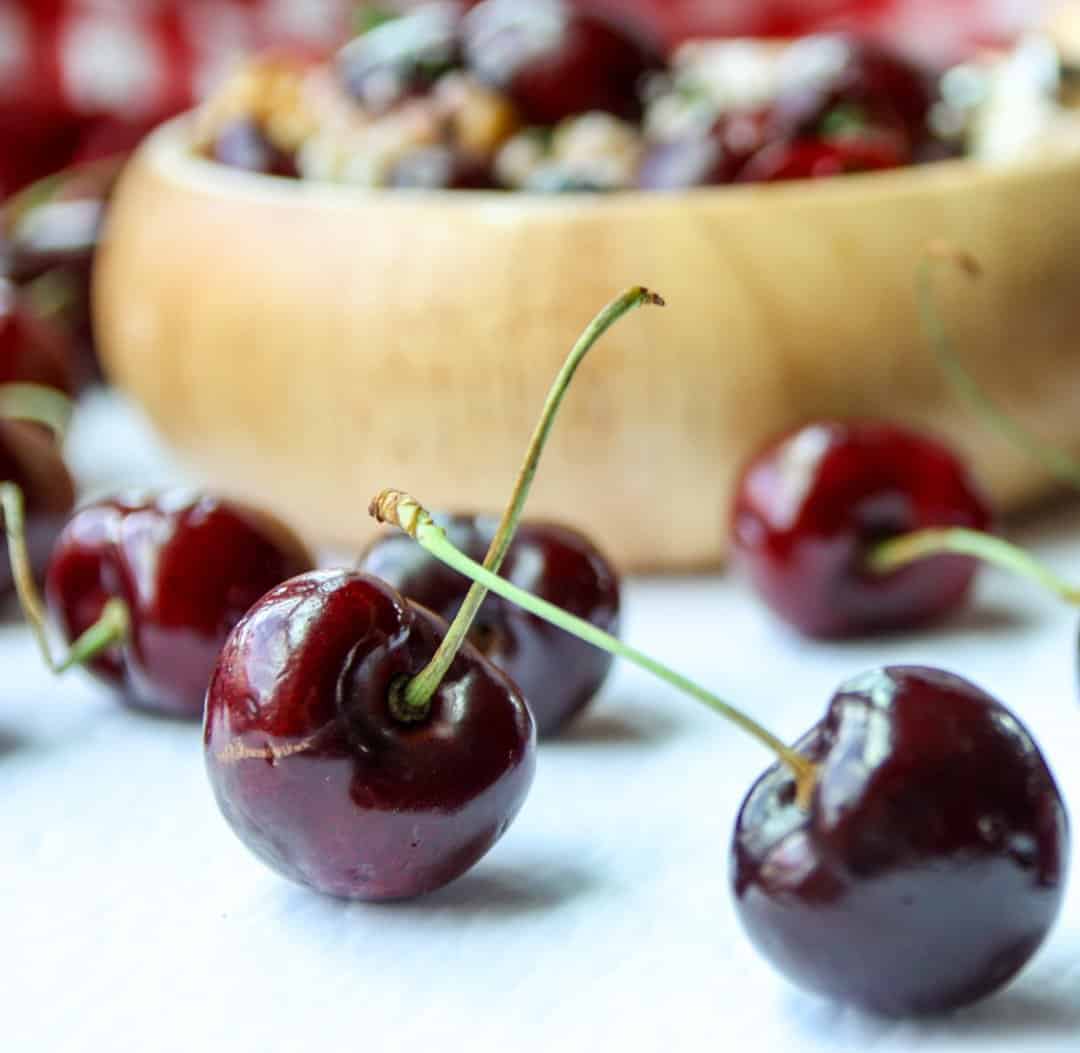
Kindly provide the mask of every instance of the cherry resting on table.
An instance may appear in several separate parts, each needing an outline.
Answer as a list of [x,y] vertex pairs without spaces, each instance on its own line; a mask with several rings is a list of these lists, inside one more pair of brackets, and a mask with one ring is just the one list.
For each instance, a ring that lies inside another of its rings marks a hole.
[[840,687],[825,716],[794,748],[817,767],[816,785],[808,809],[798,806],[792,772],[780,763],[762,775],[743,803],[734,834],[731,875],[739,917],[757,947],[783,973],[799,985],[874,1012],[893,1016],[937,1013],[974,1002],[1005,984],[1036,952],[1060,911],[1069,859],[1069,832],[1064,802],[1035,742],[1013,714],[974,685],[939,670],[898,666],[868,673]]
[[867,422],[820,421],[801,427],[767,444],[749,463],[737,484],[733,515],[733,551],[736,562],[746,569],[756,590],[775,613],[807,635],[830,638],[916,626],[942,617],[966,599],[978,564],[964,555],[936,555],[887,574],[872,570],[866,562],[872,548],[887,539],[929,527],[963,527],[985,531],[992,519],[987,505],[962,463],[940,443],[896,425]]
[[128,630],[116,643],[88,663],[89,670],[136,707],[192,719],[201,719],[204,699],[214,665],[226,636],[251,606],[273,586],[315,565],[310,553],[288,529],[267,514],[210,496],[168,493],[152,499],[112,498],[85,506],[72,517],[58,539],[46,576],[46,598],[51,615],[70,643],[99,620],[109,599],[120,599],[127,609]]
[[311,572],[278,586],[250,611],[226,641],[207,695],[204,740],[208,774],[223,815],[245,845],[280,874],[330,895],[369,900],[400,899],[431,891],[464,873],[497,841],[521,808],[535,768],[535,727],[529,709],[513,684],[469,644],[459,651],[423,715],[398,716],[391,702],[396,685],[422,671],[447,630],[443,621],[372,576],[341,570]]

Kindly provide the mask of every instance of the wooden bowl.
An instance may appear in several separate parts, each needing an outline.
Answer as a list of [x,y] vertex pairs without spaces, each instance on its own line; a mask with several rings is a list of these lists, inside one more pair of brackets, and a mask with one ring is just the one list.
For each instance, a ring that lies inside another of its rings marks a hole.
[[183,119],[156,132],[135,157],[116,192],[96,277],[95,306],[106,368],[216,488],[267,505],[319,541],[358,546],[371,535],[368,500],[385,485],[408,489],[432,508],[500,510],[544,397],[567,349],[593,314],[627,285],[642,283],[664,294],[670,306],[637,312],[610,333],[579,374],[542,465],[529,513],[584,526],[626,570],[682,570],[717,565],[725,555],[731,487],[742,460],[767,436],[818,415],[859,416],[902,420],[940,434],[963,451],[1002,510],[1044,495],[1050,480],[981,424],[948,389],[920,335],[913,290],[917,262],[928,241],[942,237],[976,254],[986,272],[978,284],[944,273],[940,282],[942,311],[969,368],[1012,412],[1050,441],[1080,452],[1080,156],[1057,157],[995,170],[961,162],[817,182],[659,194],[548,197],[481,193],[390,193],[284,181],[232,171],[189,156]]

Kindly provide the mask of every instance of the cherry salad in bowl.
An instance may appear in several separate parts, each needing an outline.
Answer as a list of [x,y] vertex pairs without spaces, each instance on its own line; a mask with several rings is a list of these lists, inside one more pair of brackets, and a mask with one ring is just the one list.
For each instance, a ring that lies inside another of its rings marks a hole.
[[690,42],[669,55],[632,19],[578,10],[562,0],[483,0],[465,10],[455,3],[428,3],[400,17],[378,21],[326,62],[284,55],[264,55],[238,70],[202,108],[195,126],[196,151],[227,166],[289,178],[391,188],[496,189],[541,192],[655,190],[813,178],[901,167],[965,155],[998,159],[1027,150],[1057,129],[1063,114],[1060,60],[1053,46],[1040,38],[1023,43],[1012,54],[990,53],[948,70],[924,68],[879,42],[847,33],[815,34],[791,41],[730,40]]

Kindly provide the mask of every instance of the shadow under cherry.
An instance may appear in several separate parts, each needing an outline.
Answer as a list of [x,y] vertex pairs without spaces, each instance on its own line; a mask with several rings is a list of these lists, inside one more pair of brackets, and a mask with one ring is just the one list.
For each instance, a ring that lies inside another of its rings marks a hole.
[[548,860],[535,867],[494,863],[480,865],[445,887],[419,899],[388,905],[394,911],[427,914],[444,911],[467,917],[511,918],[546,912],[596,890],[599,883],[590,872],[574,864]]
[[679,722],[667,713],[640,705],[627,706],[620,708],[614,700],[602,709],[595,711],[587,711],[555,737],[542,740],[541,745],[543,749],[604,746],[609,745],[654,745],[670,739],[678,732]]
[[483,863],[443,888],[414,899],[376,903],[333,898],[293,885],[280,886],[285,914],[344,914],[373,912],[396,918],[446,916],[466,923],[481,919],[501,921],[542,914],[595,891],[601,883],[593,874],[574,864],[547,860],[535,866],[520,864]]
[[793,990],[788,997],[791,1014],[801,1027],[817,1037],[829,1036],[830,1045],[839,1033],[851,1044],[870,1048],[887,1037],[894,1042],[900,1034],[909,1036],[913,1049],[932,1041],[947,1040],[952,1048],[995,1049],[1015,1050],[1035,1038],[1080,1034],[1080,999],[1060,989],[1040,991],[1027,987],[1013,987],[973,1006],[938,1016],[910,1020],[882,1017],[814,998]]
[[30,745],[30,739],[26,736],[8,728],[0,727],[0,761],[11,755],[23,750]]

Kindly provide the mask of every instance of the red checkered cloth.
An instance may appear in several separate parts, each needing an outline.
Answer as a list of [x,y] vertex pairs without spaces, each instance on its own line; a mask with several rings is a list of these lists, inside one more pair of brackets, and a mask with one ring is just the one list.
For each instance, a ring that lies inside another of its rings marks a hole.
[[282,46],[308,51],[325,51],[344,38],[352,5],[348,0],[0,0],[0,196],[63,164],[128,149],[153,124],[192,105],[241,55],[262,46]]

